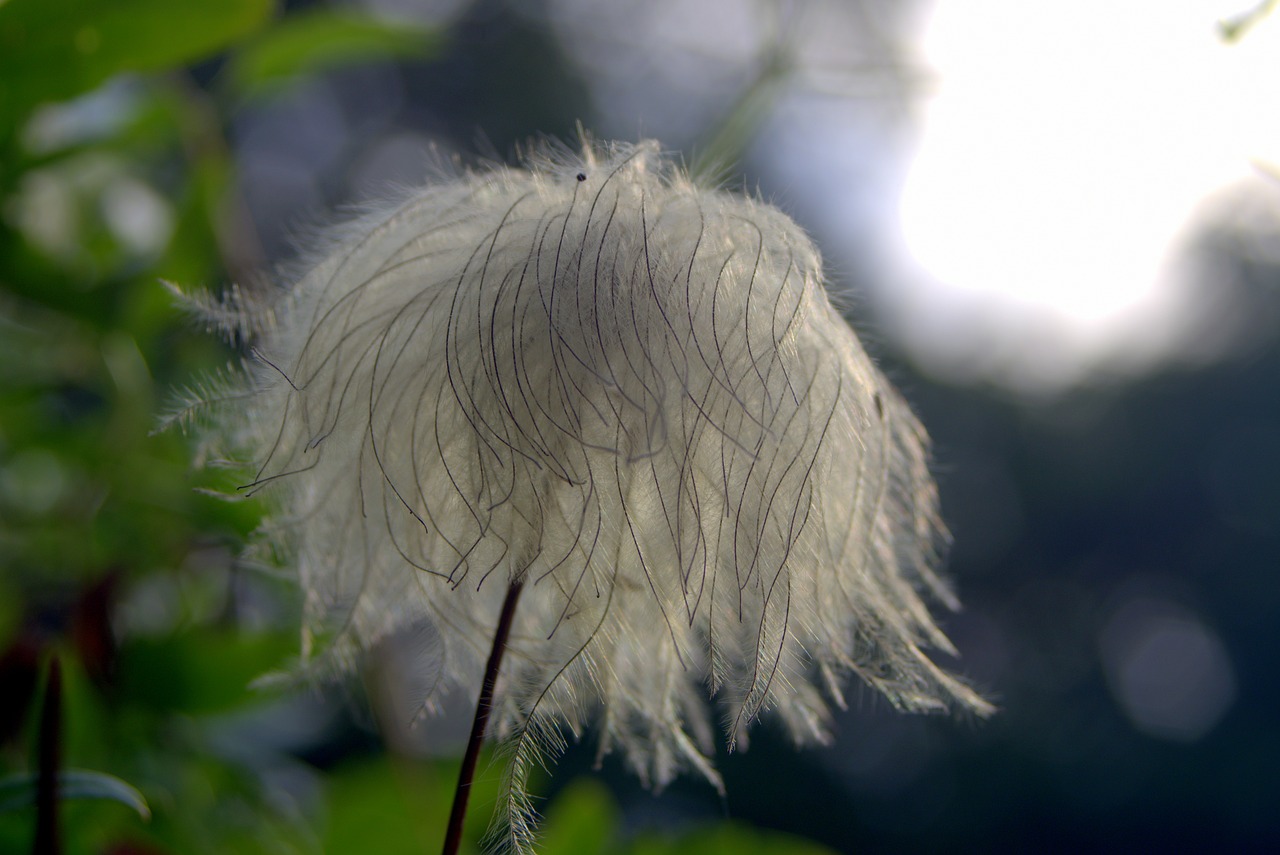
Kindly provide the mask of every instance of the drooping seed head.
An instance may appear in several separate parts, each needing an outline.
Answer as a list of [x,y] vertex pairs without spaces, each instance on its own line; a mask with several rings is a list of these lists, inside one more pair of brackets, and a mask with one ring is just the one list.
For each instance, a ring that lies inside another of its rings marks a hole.
[[498,690],[493,728],[513,749],[509,841],[518,850],[529,843],[523,776],[536,750],[594,722],[602,754],[617,748],[646,783],[660,787],[686,767],[720,783],[709,761],[708,696],[719,710],[731,745],[765,709],[778,715],[798,742],[824,740],[829,711],[853,673],[902,709],[990,709],[974,691],[930,662],[924,648],[951,649],[921,595],[957,604],[936,570],[942,531],[923,430],[828,299],[818,251],[797,225],[768,204],[696,185],[651,144],[588,146],[579,157],[548,151],[522,168],[493,169],[438,182],[344,228],[315,265],[257,320],[231,304],[231,323],[252,327],[258,362],[254,381],[217,430],[244,449],[256,468],[250,489],[268,493],[274,509],[263,536],[286,546],[306,599],[305,649],[316,661],[342,668],[394,629],[428,620],[440,637],[442,686],[475,691],[506,588],[519,579],[524,588]]

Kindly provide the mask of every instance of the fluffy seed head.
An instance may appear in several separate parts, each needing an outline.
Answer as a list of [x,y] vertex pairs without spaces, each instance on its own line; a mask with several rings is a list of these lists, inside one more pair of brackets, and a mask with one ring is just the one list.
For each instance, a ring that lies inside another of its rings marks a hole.
[[601,753],[618,749],[643,780],[658,787],[686,768],[719,782],[710,762],[709,696],[732,746],[764,709],[775,712],[798,742],[824,740],[829,709],[853,673],[904,710],[989,709],[981,697],[926,658],[924,647],[952,649],[929,615],[922,593],[953,607],[956,600],[935,571],[941,531],[922,429],[828,300],[816,248],[789,218],[760,202],[696,185],[651,144],[587,146],[580,156],[548,151],[521,168],[500,168],[440,181],[350,225],[275,305],[256,310],[241,295],[211,311],[252,334],[259,364],[251,384],[214,433],[245,450],[257,471],[249,489],[270,491],[274,509],[263,535],[286,545],[306,598],[305,654],[341,669],[394,629],[429,621],[440,637],[441,685],[475,693],[507,586],[518,579],[524,587],[497,693],[492,727],[511,747],[510,843],[519,850],[529,843],[523,780],[536,751],[594,721]]

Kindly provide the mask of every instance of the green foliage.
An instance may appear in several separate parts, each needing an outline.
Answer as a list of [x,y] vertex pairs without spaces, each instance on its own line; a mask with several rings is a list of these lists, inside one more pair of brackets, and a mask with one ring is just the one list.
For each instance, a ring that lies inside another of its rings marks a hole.
[[1224,41],[1233,42],[1240,40],[1264,18],[1272,14],[1280,3],[1275,0],[1263,0],[1253,7],[1230,18],[1219,21],[1219,31]]
[[[343,65],[375,60],[432,58],[444,43],[443,34],[319,9],[278,19],[274,0],[7,0],[0,5],[0,684],[0,851],[27,851],[33,826],[35,715],[40,663],[55,650],[63,664],[61,824],[67,852],[143,851],[165,853],[414,853],[438,847],[452,796],[457,762],[418,762],[379,754],[322,771],[289,755],[291,719],[279,695],[250,688],[256,677],[285,668],[297,649],[295,592],[268,573],[237,567],[233,557],[260,517],[254,502],[225,502],[198,491],[207,486],[234,493],[233,475],[193,475],[189,443],[179,430],[150,435],[168,398],[237,356],[214,338],[189,328],[160,280],[214,287],[242,276],[258,262],[242,237],[223,130],[237,102]],[[547,807],[544,853],[814,852],[736,827],[667,838],[625,839],[617,806],[599,783],[579,780]],[[468,851],[478,852],[499,789],[501,762],[489,760],[476,783],[467,828]],[[209,88],[193,83],[188,67],[211,59],[218,72]],[[237,610],[252,601],[252,622]]]
[[543,855],[578,853],[582,855],[603,855],[616,851],[617,827],[620,819],[619,810],[609,794],[599,782],[584,778],[575,781],[559,794],[542,825],[540,836],[540,849]]
[[[59,796],[63,799],[103,799],[116,801],[131,808],[144,820],[149,819],[151,814],[145,799],[137,790],[125,782],[113,776],[88,770],[64,770],[58,777]],[[36,800],[37,775],[32,774],[10,776],[0,781],[0,812],[33,806]]]
[[293,15],[254,39],[237,52],[231,67],[231,82],[237,93],[248,94],[321,70],[372,59],[428,59],[439,50],[441,36],[434,30],[399,24],[392,24],[327,10],[316,10]]
[[738,823],[724,823],[714,827],[698,830],[681,836],[669,838],[650,837],[642,839],[628,850],[628,855],[710,855],[835,855],[830,849],[791,835],[763,832]]
[[209,628],[205,630],[148,638],[131,639],[119,652],[117,684],[131,698],[153,709],[196,714],[228,711],[262,701],[264,696],[251,688],[252,681],[281,666],[296,649],[296,639],[283,633],[253,635],[230,629]]
[[231,45],[263,25],[273,12],[274,0],[220,0],[214,3],[155,0],[11,0],[0,7],[0,125],[6,125],[40,103],[64,99],[85,92],[121,72],[161,72],[206,58]]
[[[352,852],[376,850],[391,855],[418,853],[437,847],[448,815],[451,781],[443,764],[436,767],[406,763],[397,764],[384,757],[339,768],[330,777],[329,806],[322,847],[325,852]],[[489,801],[497,794],[489,793]]]

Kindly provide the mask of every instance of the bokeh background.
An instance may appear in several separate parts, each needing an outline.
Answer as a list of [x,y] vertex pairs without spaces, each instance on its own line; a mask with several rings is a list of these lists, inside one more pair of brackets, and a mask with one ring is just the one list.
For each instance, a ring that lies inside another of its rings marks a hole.
[[[350,206],[422,180],[438,157],[512,161],[532,137],[656,138],[691,166],[785,208],[816,237],[855,326],[933,434],[944,513],[956,537],[949,564],[967,607],[944,624],[964,655],[952,665],[988,691],[1002,709],[990,722],[899,716],[868,692],[855,692],[831,748],[796,752],[766,720],[745,752],[719,756],[728,796],[689,780],[655,798],[610,761],[594,772],[591,745],[575,746],[541,779],[547,852],[1259,852],[1280,850],[1280,104],[1280,19],[1249,3],[776,0],[364,0],[360,2],[6,0],[0,17],[0,851],[29,849],[38,718],[50,656],[63,664],[61,752],[67,766],[96,772],[61,807],[67,851],[91,853],[416,853],[437,848],[470,710],[460,707],[414,728],[396,701],[406,650],[376,651],[361,681],[311,692],[256,685],[296,656],[296,600],[288,579],[234,560],[259,510],[213,497],[220,474],[198,471],[181,430],[151,435],[167,401],[238,355],[180,315],[161,280],[212,288],[260,282],[311,229]],[[470,847],[483,830],[501,766],[485,763],[473,805]]]

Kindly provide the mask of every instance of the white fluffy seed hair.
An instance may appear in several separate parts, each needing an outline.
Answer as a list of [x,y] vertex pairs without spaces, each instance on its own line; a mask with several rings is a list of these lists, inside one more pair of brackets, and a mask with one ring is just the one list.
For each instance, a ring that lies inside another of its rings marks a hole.
[[660,787],[687,768],[718,784],[707,700],[713,697],[731,747],[763,710],[772,710],[798,742],[821,741],[851,673],[906,710],[991,710],[982,697],[929,660],[922,648],[953,649],[931,618],[922,593],[955,608],[956,599],[934,569],[943,540],[923,430],[827,298],[818,251],[795,223],[770,205],[697,185],[648,143],[587,145],[579,156],[548,146],[522,168],[496,168],[443,180],[347,227],[277,303],[258,310],[240,292],[203,306],[206,318],[250,338],[258,359],[214,434],[245,451],[257,471],[247,489],[275,497],[262,539],[274,548],[283,542],[305,595],[304,656],[338,671],[353,667],[359,653],[398,629],[428,621],[439,635],[441,687],[476,694],[507,586],[524,584],[497,690],[491,730],[511,751],[504,831],[509,848],[526,851],[533,841],[525,782],[530,764],[594,721],[601,754],[618,749],[645,783]]

